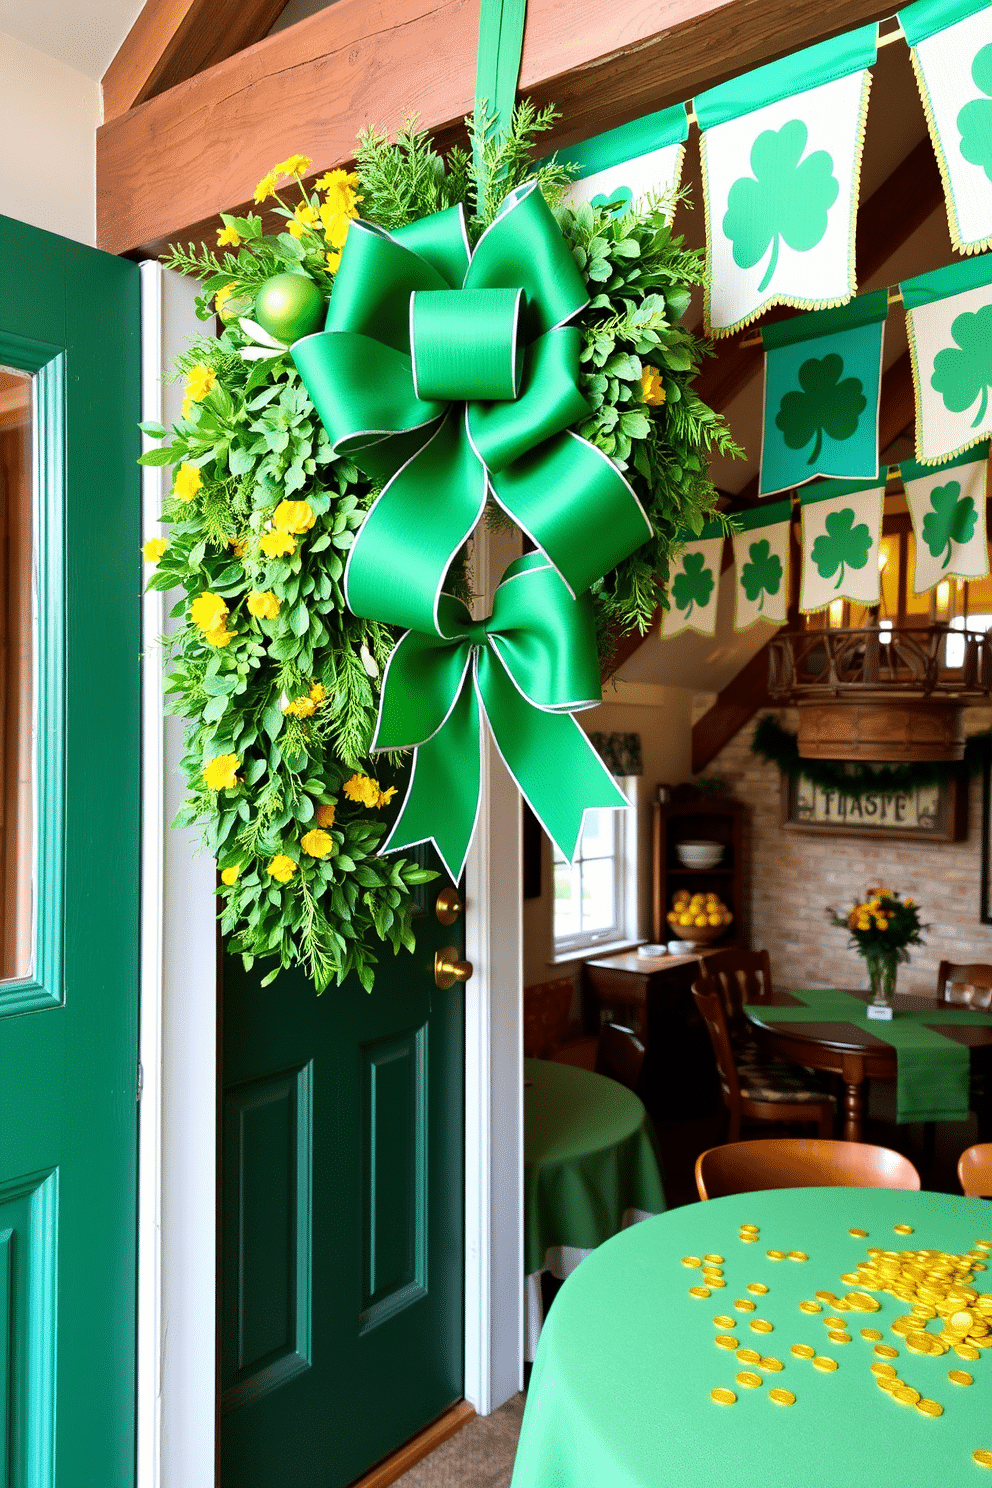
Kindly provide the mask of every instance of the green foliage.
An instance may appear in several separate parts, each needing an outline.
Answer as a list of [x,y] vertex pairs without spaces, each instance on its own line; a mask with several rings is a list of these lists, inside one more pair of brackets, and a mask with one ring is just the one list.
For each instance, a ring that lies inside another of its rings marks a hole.
[[685,619],[690,617],[695,604],[702,608],[708,604],[715,585],[713,571],[705,565],[704,555],[699,552],[689,552],[684,555],[682,569],[675,577],[672,584],[672,595],[676,608],[685,612]]
[[801,160],[809,136],[805,123],[795,118],[776,131],[768,130],[758,135],[751,150],[750,163],[753,176],[741,177],[731,185],[722,230],[733,245],[733,259],[740,268],[754,268],[771,246],[769,262],[757,289],[763,293],[775,274],[782,239],[794,251],[807,252],[817,245],[826,233],[829,209],[839,194],[839,185],[833,174],[833,162],[829,153],[820,149]]
[[845,508],[828,513],[825,519],[825,533],[817,537],[813,543],[811,556],[822,578],[829,578],[839,569],[838,579],[834,588],[839,589],[843,581],[846,566],[859,570],[866,565],[872,545],[871,531],[866,523],[855,524],[855,511],[851,508]]
[[843,358],[834,352],[821,359],[811,358],[803,362],[797,375],[802,391],[784,393],[775,421],[789,449],[802,449],[814,438],[814,446],[806,464],[813,465],[821,453],[823,433],[838,441],[846,440],[856,433],[860,417],[867,407],[862,382],[854,376],[841,380],[844,367]]
[[742,566],[741,575],[741,584],[749,601],[754,602],[760,596],[759,610],[763,608],[765,594],[774,595],[779,592],[783,576],[783,566],[777,554],[772,555],[769,540],[761,539],[749,545],[749,561]]
[[972,77],[976,85],[986,98],[973,100],[964,105],[957,116],[961,153],[965,160],[982,168],[992,182],[992,43],[979,49],[972,63]]
[[964,311],[952,321],[951,331],[955,346],[942,349],[935,356],[931,385],[939,392],[948,411],[958,413],[966,411],[979,399],[979,406],[970,426],[975,429],[984,421],[987,409],[989,388],[992,384],[992,304],[973,313]]
[[972,496],[960,497],[960,482],[950,481],[944,486],[937,486],[930,492],[930,504],[933,510],[925,514],[923,521],[923,535],[932,557],[938,557],[943,551],[945,555],[941,567],[945,569],[950,561],[953,543],[967,543],[971,538],[977,522],[977,513]]

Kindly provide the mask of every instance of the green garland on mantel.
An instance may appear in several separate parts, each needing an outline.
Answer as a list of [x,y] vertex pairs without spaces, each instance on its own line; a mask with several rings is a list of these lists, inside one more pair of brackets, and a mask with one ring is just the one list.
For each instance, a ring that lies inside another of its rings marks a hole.
[[784,727],[772,714],[766,714],[760,719],[751,742],[751,751],[777,766],[792,779],[802,776],[821,789],[837,792],[851,800],[859,800],[867,794],[893,794],[945,783],[964,769],[975,771],[981,768],[992,734],[986,732],[974,734],[966,740],[964,763],[925,762],[874,765],[832,760],[802,759],[799,754],[798,736]]

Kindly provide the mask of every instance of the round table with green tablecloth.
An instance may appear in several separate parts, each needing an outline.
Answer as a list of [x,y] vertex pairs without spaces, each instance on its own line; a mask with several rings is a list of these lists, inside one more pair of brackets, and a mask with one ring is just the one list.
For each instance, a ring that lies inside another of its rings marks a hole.
[[666,1206],[653,1133],[640,1098],[615,1081],[580,1068],[548,1061],[524,1060],[524,1161],[526,1312],[526,1357],[532,1358],[541,1326],[540,1275],[546,1269],[562,1280],[595,1248],[633,1221],[662,1212]]
[[[975,1335],[992,1307],[992,1273],[979,1258],[992,1249],[992,1209],[979,1201],[936,1194],[842,1187],[757,1192],[688,1205],[626,1230],[595,1251],[562,1288],[544,1325],[529,1389],[511,1488],[804,1488],[966,1488],[992,1482],[992,1469],[973,1458],[976,1450],[992,1465],[992,1348],[968,1343],[942,1354],[921,1351],[920,1338],[901,1323],[913,1304],[854,1277],[871,1252],[945,1252],[977,1265],[952,1316],[969,1310]],[[702,1268],[682,1262],[714,1258],[726,1286],[703,1285]],[[895,1369],[906,1404],[876,1382],[887,1369]],[[918,1265],[932,1276],[942,1263],[933,1255]],[[922,1325],[934,1335],[945,1326],[940,1315]],[[742,1226],[756,1226],[756,1238],[744,1240]],[[863,1298],[858,1308],[846,1299],[855,1291]],[[776,1404],[773,1390],[795,1399]],[[749,1352],[740,1360],[730,1340]],[[934,1401],[940,1414],[919,1408]]]

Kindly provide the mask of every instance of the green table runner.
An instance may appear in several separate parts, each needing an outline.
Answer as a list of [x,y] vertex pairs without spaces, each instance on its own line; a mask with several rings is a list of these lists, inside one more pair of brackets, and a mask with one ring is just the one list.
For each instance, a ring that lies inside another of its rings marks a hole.
[[659,1167],[643,1103],[617,1082],[578,1068],[549,1061],[525,1060],[524,1120],[525,1132],[525,1271],[528,1275],[543,1269],[545,1253],[550,1247],[563,1246],[592,1249],[618,1232],[628,1207],[658,1214],[666,1208]]
[[848,1022],[867,1030],[897,1049],[897,1122],[966,1120],[969,1112],[970,1050],[924,1025],[931,1024],[992,1025],[992,1017],[983,1011],[951,1006],[926,1010],[902,1009],[896,1001],[892,1022],[869,1020],[864,1002],[847,992],[831,989],[791,991],[791,995],[802,1001],[802,1006],[761,1006],[754,1009],[763,1022]]
[[[908,1304],[880,1291],[878,1313],[842,1312],[852,1342],[828,1339],[829,1304],[813,1316],[798,1306],[822,1289],[842,1297],[853,1286],[841,1280],[875,1247],[896,1251],[932,1248],[962,1255],[992,1235],[991,1206],[954,1196],[869,1189],[819,1188],[752,1193],[678,1208],[623,1232],[592,1253],[565,1283],[547,1316],[533,1369],[511,1488],[852,1488],[981,1488],[992,1476],[971,1458],[975,1449],[992,1450],[992,1349],[983,1349],[978,1359],[913,1354],[890,1325],[908,1311]],[[936,1419],[898,1402],[877,1387],[870,1365],[883,1362],[860,1328],[881,1330],[900,1379],[944,1408]],[[682,1256],[722,1255],[726,1286],[701,1299],[689,1295],[702,1276],[680,1264]],[[740,1345],[784,1364],[775,1373],[714,1344],[716,1335],[739,1337]],[[838,1365],[825,1373],[790,1350],[803,1345]],[[760,1227],[759,1243],[745,1245],[738,1236],[741,1223]],[[734,1392],[737,1401],[721,1406],[709,1394],[717,1386]],[[992,1272],[984,1271],[971,1284],[982,1293],[992,1292]],[[972,1386],[958,1386],[947,1377],[955,1367],[972,1375]],[[775,1404],[769,1390],[785,1389],[796,1398],[793,1406]],[[805,1252],[809,1260],[771,1259],[768,1250]],[[759,1375],[759,1386],[747,1389],[735,1377],[747,1369]],[[750,1330],[755,1319],[772,1323],[770,1333]],[[738,1299],[754,1301],[755,1313],[736,1309]],[[901,1223],[914,1227],[910,1236],[894,1232]],[[755,1295],[746,1288],[755,1282],[769,1290]]]

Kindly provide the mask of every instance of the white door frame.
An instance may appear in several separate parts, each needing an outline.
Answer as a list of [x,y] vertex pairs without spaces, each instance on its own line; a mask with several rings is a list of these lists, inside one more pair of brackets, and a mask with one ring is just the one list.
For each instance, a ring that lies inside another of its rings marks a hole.
[[[177,768],[182,749],[182,724],[163,713],[163,659],[159,642],[175,597],[152,593],[144,596],[141,1017],[140,1054],[143,1070],[139,1141],[137,1488],[215,1488],[216,1111],[217,1107],[216,989],[217,957],[213,860],[196,849],[196,833],[169,829],[185,793]],[[465,878],[467,953],[476,970],[466,987],[465,1226],[465,1396],[480,1414],[488,1414],[521,1388],[523,1367],[522,1070],[522,970],[520,809],[518,795],[490,744],[484,756],[482,808]],[[195,283],[148,262],[142,264],[142,419],[168,425],[178,416],[182,391],[161,374],[203,325],[194,316]],[[164,472],[143,467],[143,537],[158,536]],[[476,571],[491,594],[505,558],[501,543],[483,534],[477,543]]]

